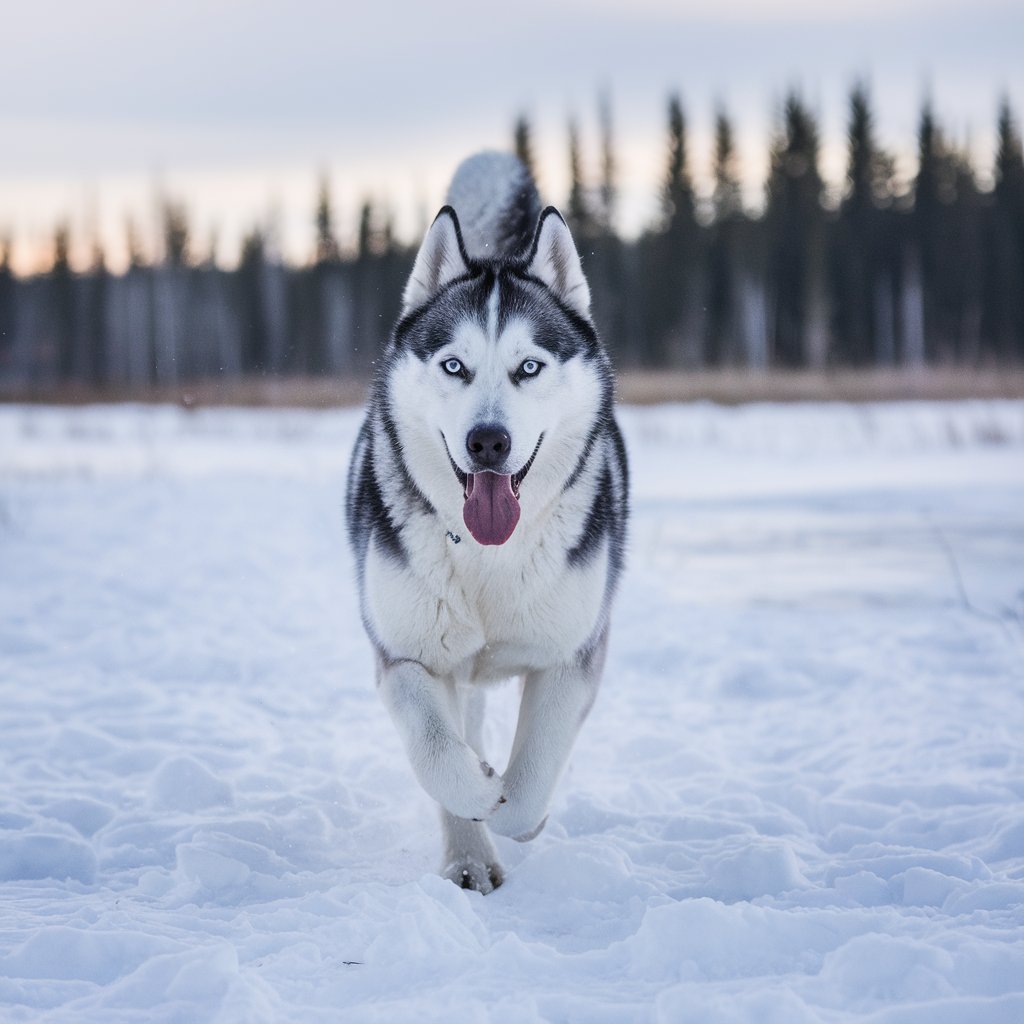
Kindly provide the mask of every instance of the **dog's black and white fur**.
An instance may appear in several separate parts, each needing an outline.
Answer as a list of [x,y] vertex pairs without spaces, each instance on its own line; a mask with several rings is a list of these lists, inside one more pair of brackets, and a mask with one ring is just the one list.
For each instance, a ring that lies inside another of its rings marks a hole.
[[[448,199],[424,239],[404,294],[403,308],[377,375],[349,472],[347,520],[357,563],[363,621],[377,655],[377,683],[422,787],[441,805],[446,848],[442,873],[462,886],[488,892],[504,879],[489,832],[525,841],[538,834],[546,821],[548,803],[596,693],[604,662],[611,602],[622,567],[627,517],[627,456],[613,415],[611,366],[591,321],[589,289],[568,227],[553,207],[541,211],[535,187],[522,164],[509,155],[481,154],[466,161],[455,175]],[[500,775],[483,760],[481,728],[485,684],[519,676],[523,682],[519,719],[507,770]]]

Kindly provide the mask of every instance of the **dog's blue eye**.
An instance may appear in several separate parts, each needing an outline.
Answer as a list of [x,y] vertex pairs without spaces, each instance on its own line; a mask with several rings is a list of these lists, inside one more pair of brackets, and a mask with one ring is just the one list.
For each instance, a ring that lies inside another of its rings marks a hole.
[[539,373],[542,364],[536,360],[532,359],[527,359],[522,364],[520,368],[521,373],[525,376],[534,376]]
[[446,373],[455,376],[462,374],[463,370],[463,366],[460,360],[453,358],[448,358],[442,365]]

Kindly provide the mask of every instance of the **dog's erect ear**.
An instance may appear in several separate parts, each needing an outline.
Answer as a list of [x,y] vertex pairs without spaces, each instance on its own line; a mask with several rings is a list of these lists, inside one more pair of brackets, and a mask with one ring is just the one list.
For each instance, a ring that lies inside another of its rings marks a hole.
[[564,220],[554,207],[547,207],[541,214],[526,272],[543,282],[563,303],[586,319],[590,319],[590,292],[572,236]]
[[440,211],[428,231],[418,253],[403,295],[403,315],[420,306],[451,281],[470,272],[466,256],[457,217],[452,207],[446,205]]

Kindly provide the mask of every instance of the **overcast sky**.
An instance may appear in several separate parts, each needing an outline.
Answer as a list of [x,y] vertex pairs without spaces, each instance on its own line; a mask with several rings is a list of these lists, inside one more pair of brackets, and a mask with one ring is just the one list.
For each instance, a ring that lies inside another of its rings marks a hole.
[[121,257],[126,216],[151,229],[158,191],[186,202],[199,248],[217,231],[222,260],[234,260],[239,235],[253,224],[272,222],[288,258],[304,260],[311,249],[313,204],[319,175],[329,173],[344,241],[363,195],[390,204],[406,238],[437,209],[454,164],[476,148],[507,145],[514,116],[522,110],[534,121],[544,198],[561,203],[566,183],[565,121],[574,113],[581,122],[585,159],[596,170],[596,98],[602,89],[611,96],[622,171],[622,229],[635,233],[650,215],[663,158],[666,96],[678,89],[688,113],[693,169],[699,180],[707,172],[714,105],[722,103],[736,122],[751,202],[756,200],[774,117],[785,89],[795,84],[822,118],[825,176],[841,178],[846,98],[856,77],[870,82],[882,144],[901,153],[904,171],[911,174],[915,126],[926,93],[953,138],[971,146],[984,173],[990,162],[997,100],[1005,92],[1018,114],[1024,107],[1024,4],[1005,0],[713,0],[525,0],[512,4],[383,2],[348,5],[305,0],[259,5],[250,0],[152,0],[148,2],[38,0],[5,9],[0,67],[0,234],[14,234],[16,263],[23,271],[41,265],[57,219],[68,216],[81,247],[97,231],[116,265]]

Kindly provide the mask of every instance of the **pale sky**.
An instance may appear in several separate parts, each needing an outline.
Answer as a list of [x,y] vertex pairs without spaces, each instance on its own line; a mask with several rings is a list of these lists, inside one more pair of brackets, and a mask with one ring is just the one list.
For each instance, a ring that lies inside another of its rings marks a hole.
[[1006,92],[1016,113],[1024,112],[1024,4],[1002,0],[778,0],[588,0],[521,0],[517,5],[405,2],[347,5],[301,0],[275,5],[239,0],[154,0],[149,2],[41,0],[5,6],[0,64],[0,235],[13,235],[15,263],[23,271],[42,267],[56,221],[69,218],[80,259],[97,233],[116,268],[123,257],[124,223],[132,215],[145,236],[152,231],[160,192],[185,203],[199,248],[217,232],[220,259],[233,262],[241,234],[252,225],[272,223],[286,257],[303,262],[312,250],[312,209],[319,176],[329,173],[343,243],[352,236],[358,204],[365,195],[392,207],[400,234],[410,240],[443,200],[445,185],[458,159],[480,148],[508,145],[515,114],[525,111],[535,126],[542,191],[556,205],[566,198],[566,119],[579,118],[587,169],[597,172],[597,94],[611,96],[620,165],[622,230],[635,234],[650,218],[664,158],[666,96],[678,89],[688,115],[692,169],[699,183],[707,179],[713,106],[722,102],[735,122],[751,202],[757,202],[774,115],[787,88],[796,84],[822,120],[824,175],[836,183],[842,178],[845,108],[850,86],[858,77],[868,80],[877,110],[880,142],[900,155],[905,173],[912,174],[915,125],[926,93],[953,139],[970,146],[983,173],[989,169],[998,97]]

